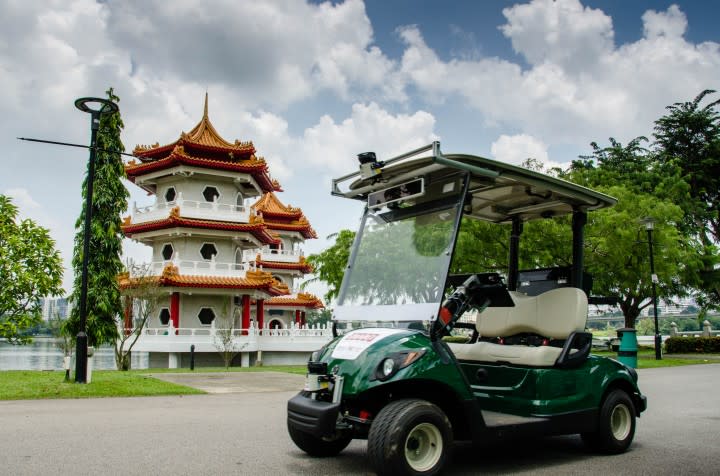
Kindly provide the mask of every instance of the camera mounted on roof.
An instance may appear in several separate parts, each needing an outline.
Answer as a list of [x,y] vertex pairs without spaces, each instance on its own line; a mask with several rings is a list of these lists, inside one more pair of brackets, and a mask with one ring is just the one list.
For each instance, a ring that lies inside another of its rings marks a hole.
[[360,174],[363,179],[372,177],[378,175],[382,172],[382,168],[385,164],[385,162],[377,160],[376,154],[373,152],[366,152],[358,154],[357,158],[360,163]]

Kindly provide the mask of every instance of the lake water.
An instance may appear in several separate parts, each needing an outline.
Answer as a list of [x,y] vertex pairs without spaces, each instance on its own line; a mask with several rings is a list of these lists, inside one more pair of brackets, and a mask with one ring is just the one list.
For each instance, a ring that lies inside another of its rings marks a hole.
[[[63,370],[63,354],[57,345],[57,340],[50,338],[35,338],[32,344],[21,346],[11,345],[4,341],[0,341],[0,371],[5,370]],[[96,349],[93,359],[93,368],[99,370],[112,370],[116,369],[113,347],[106,346]],[[141,369],[148,368],[148,352],[132,352],[132,369]],[[73,356],[71,370],[75,369],[75,360]]]

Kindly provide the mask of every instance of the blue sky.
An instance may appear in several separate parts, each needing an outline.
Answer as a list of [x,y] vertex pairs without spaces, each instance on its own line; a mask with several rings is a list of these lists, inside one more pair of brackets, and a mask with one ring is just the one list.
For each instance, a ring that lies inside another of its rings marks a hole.
[[[13,196],[22,213],[49,228],[69,267],[75,221],[81,206],[80,185],[87,162],[87,152],[19,142],[14,138],[24,136],[86,143],[89,138],[88,117],[73,107],[75,97],[101,95],[110,84],[117,90],[126,127],[122,138],[129,151],[137,144],[169,143],[200,120],[205,90],[210,94],[210,118],[225,139],[252,140],[286,190],[279,198],[303,209],[322,239],[307,242],[305,252],[314,253],[328,245],[323,236],[354,225],[362,210],[359,204],[329,197],[330,179],[355,169],[355,153],[372,150],[385,157],[440,139],[445,152],[468,152],[514,163],[530,157],[561,165],[589,151],[590,141],[605,143],[610,136],[625,142],[639,135],[651,135],[653,122],[672,102],[689,100],[704,89],[717,89],[720,72],[719,3],[698,1],[544,0],[523,1],[349,0],[331,3],[296,0],[199,1],[70,1],[2,2],[0,9],[0,145],[0,192]],[[128,242],[127,254],[137,259],[150,259],[147,248]],[[132,200],[143,206],[154,200],[130,185]]]

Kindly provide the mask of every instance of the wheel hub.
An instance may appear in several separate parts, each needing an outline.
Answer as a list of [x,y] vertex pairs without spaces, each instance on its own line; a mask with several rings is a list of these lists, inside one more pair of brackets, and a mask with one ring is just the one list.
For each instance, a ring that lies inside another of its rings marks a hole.
[[441,458],[443,451],[443,443],[442,436],[439,430],[435,425],[428,423],[421,423],[414,427],[409,433],[405,443],[405,457],[408,464],[414,471],[421,472],[427,471],[435,466]]

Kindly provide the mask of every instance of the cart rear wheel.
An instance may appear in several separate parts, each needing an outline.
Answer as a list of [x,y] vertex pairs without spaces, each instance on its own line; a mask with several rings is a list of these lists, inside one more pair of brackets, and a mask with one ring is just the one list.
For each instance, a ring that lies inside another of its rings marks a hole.
[[415,399],[406,399],[392,402],[382,409],[371,426],[368,438],[368,453],[372,464],[378,474],[383,475],[434,475],[439,473],[448,460],[452,441],[452,429],[449,421],[440,408],[427,401]]
[[617,389],[609,393],[603,403],[600,413],[596,432],[582,434],[582,439],[590,448],[604,453],[615,454],[624,452],[630,445],[634,437],[635,425],[635,410],[632,400],[625,391]]

